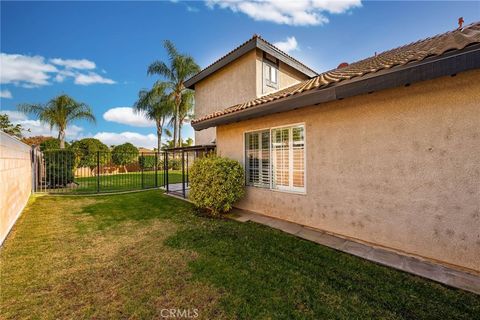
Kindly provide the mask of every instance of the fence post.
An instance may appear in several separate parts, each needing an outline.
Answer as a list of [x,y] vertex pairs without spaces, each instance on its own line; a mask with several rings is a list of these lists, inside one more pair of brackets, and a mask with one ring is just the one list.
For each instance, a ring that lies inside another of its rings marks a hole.
[[146,161],[145,156],[144,158],[144,153],[142,152],[141,154],[141,158],[143,163],[141,163],[141,189],[144,189],[144,168]]
[[32,171],[32,193],[36,192],[37,191],[36,174],[37,173],[36,166],[36,160],[35,147],[33,144],[31,147],[31,157],[32,163],[31,161]]
[[183,198],[186,198],[185,179],[185,153],[183,149],[182,152],[182,188]]
[[165,164],[164,174],[166,189],[167,194],[169,191],[169,184],[168,167],[168,151],[165,151],[165,160],[164,162]]
[[155,187],[158,188],[158,152],[155,152]]
[[186,155],[186,182],[188,188],[189,180],[189,153],[187,150]]
[[101,192],[100,191],[100,151],[97,151],[97,193]]

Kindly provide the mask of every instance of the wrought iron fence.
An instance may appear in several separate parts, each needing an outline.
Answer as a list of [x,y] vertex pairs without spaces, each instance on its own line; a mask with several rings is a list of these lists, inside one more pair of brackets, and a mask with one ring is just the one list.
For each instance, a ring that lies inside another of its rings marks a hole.
[[34,182],[34,192],[63,193],[98,193],[127,191],[163,187],[167,181],[166,175],[171,177],[167,180],[181,182],[181,174],[179,170],[171,166],[169,169],[165,168],[165,152],[139,153],[125,153],[97,152],[77,154],[70,150],[50,150],[42,152],[34,149],[33,154]]
[[194,146],[192,147],[175,148],[160,152],[130,153],[120,153],[100,151],[96,152],[74,152],[68,149],[41,151],[36,148],[32,149],[33,186],[33,192],[63,194],[76,194],[103,193],[127,191],[155,188],[163,188],[168,192],[185,198],[188,194],[190,168],[196,159],[214,151],[216,146]]

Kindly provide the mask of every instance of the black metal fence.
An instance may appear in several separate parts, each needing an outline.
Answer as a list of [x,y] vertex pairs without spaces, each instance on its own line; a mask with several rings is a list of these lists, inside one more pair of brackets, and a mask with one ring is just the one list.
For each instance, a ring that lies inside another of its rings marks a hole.
[[155,188],[164,188],[167,192],[186,197],[188,193],[190,168],[196,158],[204,155],[214,150],[214,146],[200,147],[194,147],[178,148],[160,152],[132,153],[115,153],[102,151],[94,152],[75,153],[69,149],[41,151],[32,148],[33,186],[33,192],[39,192],[61,194],[80,194],[118,192]]

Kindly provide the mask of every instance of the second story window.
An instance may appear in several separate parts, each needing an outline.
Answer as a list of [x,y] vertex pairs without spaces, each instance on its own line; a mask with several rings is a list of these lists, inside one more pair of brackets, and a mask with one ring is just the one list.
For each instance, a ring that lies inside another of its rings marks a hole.
[[278,87],[278,71],[277,67],[267,62],[265,62],[265,82],[267,86],[277,89]]
[[268,93],[279,89],[279,70],[278,66],[279,62],[276,58],[264,52],[263,63],[263,89],[264,87],[263,93]]

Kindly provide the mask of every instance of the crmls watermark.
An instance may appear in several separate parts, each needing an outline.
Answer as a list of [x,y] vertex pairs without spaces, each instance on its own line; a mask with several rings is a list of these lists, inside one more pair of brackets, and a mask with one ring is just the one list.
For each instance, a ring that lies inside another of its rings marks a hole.
[[194,319],[192,318],[197,318],[199,315],[198,309],[195,308],[191,309],[177,309],[171,308],[173,309],[161,309],[160,312],[160,316],[163,318],[189,318]]

